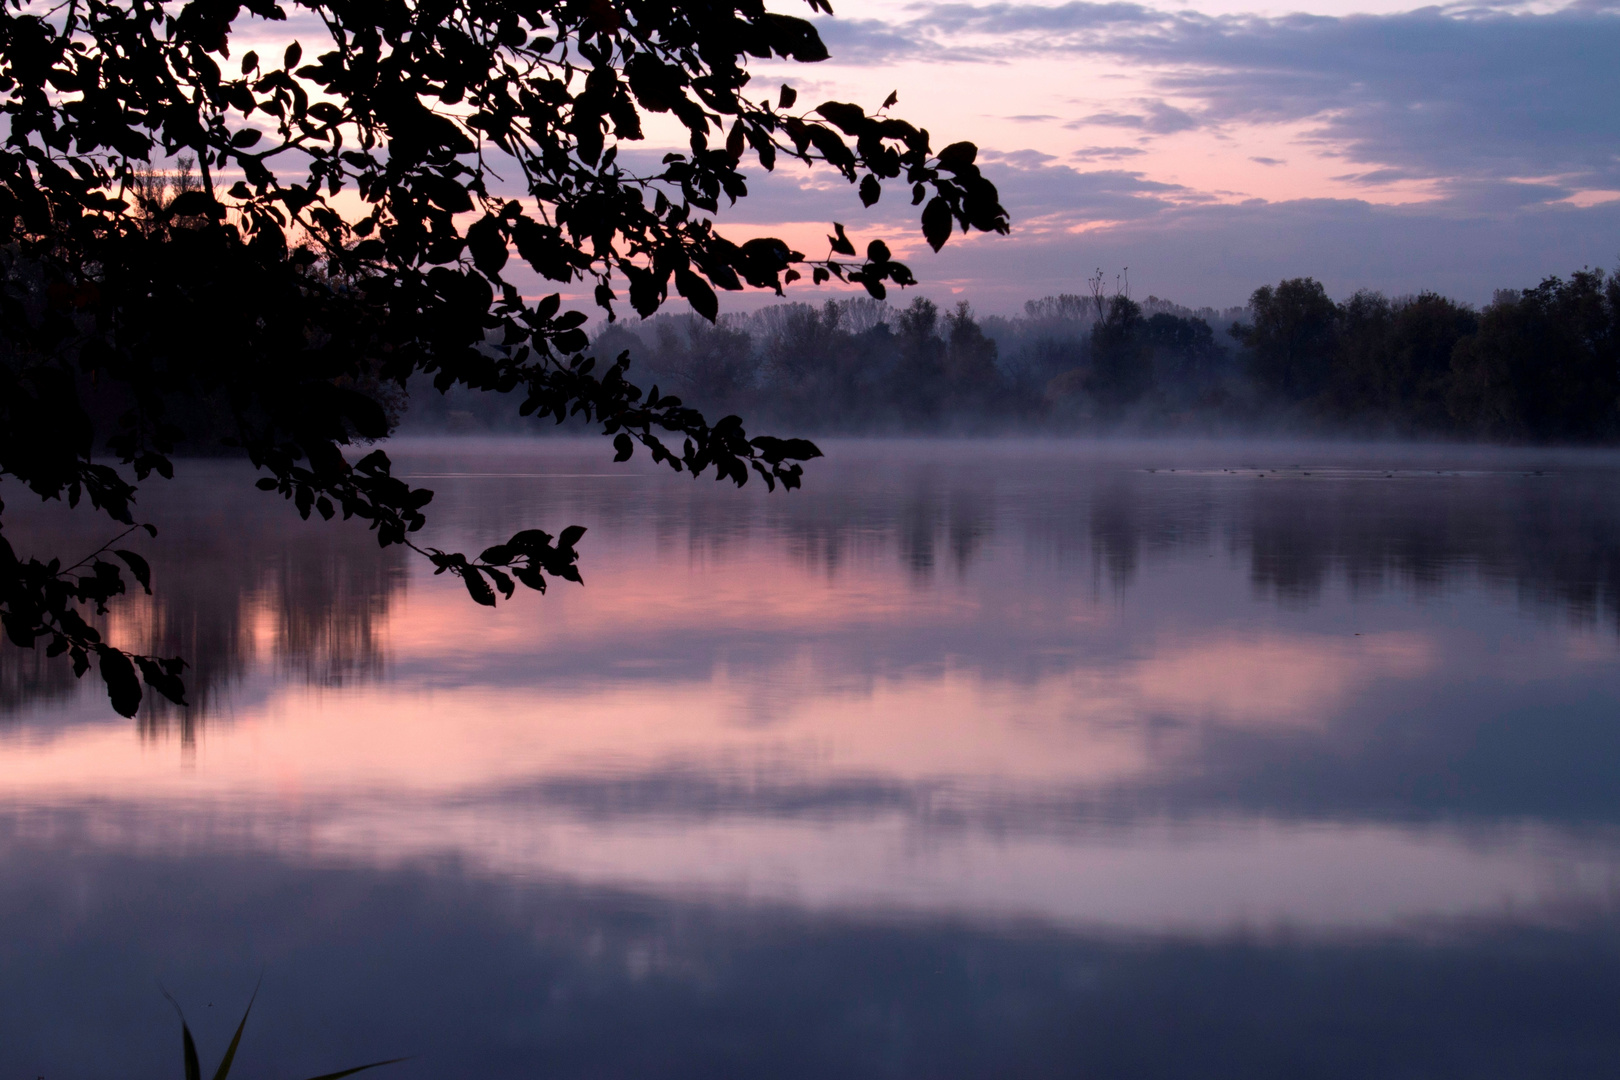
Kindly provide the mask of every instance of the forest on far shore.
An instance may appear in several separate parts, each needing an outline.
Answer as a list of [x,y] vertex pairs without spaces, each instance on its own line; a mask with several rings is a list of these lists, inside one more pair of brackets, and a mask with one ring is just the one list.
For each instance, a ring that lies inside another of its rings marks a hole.
[[[1501,289],[1482,310],[1431,292],[1393,298],[1365,289],[1338,303],[1312,278],[1293,278],[1255,290],[1245,308],[1192,310],[1152,296],[1141,302],[1094,279],[1090,296],[1067,294],[1029,301],[1022,315],[977,317],[967,301],[945,310],[921,296],[902,307],[867,298],[777,304],[752,313],[722,315],[714,325],[689,314],[604,324],[593,337],[592,352],[605,360],[628,350],[633,381],[678,395],[712,417],[736,412],[753,426],[806,434],[967,433],[1016,430],[1047,433],[1300,431],[1518,441],[1597,442],[1620,440],[1620,275],[1597,269],[1547,279],[1531,289]],[[411,387],[405,430],[532,430],[507,400],[463,392],[441,396],[425,385]]]

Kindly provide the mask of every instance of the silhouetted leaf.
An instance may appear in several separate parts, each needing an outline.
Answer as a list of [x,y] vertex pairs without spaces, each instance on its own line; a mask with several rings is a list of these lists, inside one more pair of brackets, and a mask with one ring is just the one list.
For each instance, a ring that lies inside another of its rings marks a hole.
[[712,323],[717,316],[718,312],[717,298],[711,286],[694,272],[684,269],[676,270],[675,279],[677,288],[680,294],[688,300],[694,310]]
[[488,576],[502,595],[509,599],[514,595],[515,587],[510,576],[498,569],[487,567],[482,569],[484,574]]
[[762,14],[759,18],[771,41],[773,49],[782,56],[803,62],[815,62],[828,59],[829,54],[813,25],[803,19],[766,12]]
[[146,560],[137,553],[122,549],[115,549],[114,554],[124,561],[147,594],[151,594],[150,579],[150,567]]
[[975,144],[964,141],[948,145],[939,151],[938,158],[941,167],[954,172],[960,173],[974,166],[977,150]]
[[218,205],[207,193],[200,191],[189,191],[176,196],[167,208],[170,213],[177,216],[191,216],[212,215],[219,209]]
[[495,607],[496,601],[494,593],[477,567],[466,566],[459,571],[469,593],[476,602],[484,606]]
[[948,202],[943,197],[935,196],[925,207],[922,214],[922,223],[925,239],[936,252],[940,250],[949,238],[952,228],[953,220]]
[[143,695],[133,662],[125,654],[110,646],[101,645],[96,648],[101,674],[114,710],[124,717],[133,717],[138,710]]
[[146,656],[136,656],[133,660],[139,669],[144,682],[173,703],[184,706],[186,703],[183,682],[180,677],[180,670],[184,667],[183,663],[177,660],[162,662]]
[[487,273],[497,273],[504,267],[508,259],[508,251],[505,240],[501,234],[497,218],[487,214],[467,230],[468,245],[477,267]]
[[836,235],[828,238],[832,250],[836,253],[854,257],[857,251],[846,235],[844,226],[840,223],[833,222]]
[[767,436],[753,438],[750,442],[761,451],[761,457],[769,464],[778,464],[785,460],[808,460],[823,456],[822,451],[812,441],[801,439],[785,439]]
[[848,103],[830,101],[818,106],[816,111],[833,123],[847,134],[855,135],[860,133],[867,121],[864,111],[860,106]]

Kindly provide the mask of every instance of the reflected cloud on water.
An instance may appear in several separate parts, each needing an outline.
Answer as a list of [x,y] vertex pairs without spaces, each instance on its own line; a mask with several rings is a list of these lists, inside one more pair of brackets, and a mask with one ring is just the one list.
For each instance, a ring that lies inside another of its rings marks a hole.
[[[1195,1059],[1155,1044],[1130,1010],[1169,1010],[1230,1075],[1363,1075],[1385,1058],[1326,1069],[1329,1045],[1429,1046],[1399,1035],[1401,1010],[1427,999],[1430,1038],[1576,1074],[1620,1061],[1620,1046],[1582,1010],[1492,1026],[1480,1018],[1573,979],[1592,1001],[1620,1001],[1612,965],[1620,890],[1620,626],[1616,613],[1620,459],[1567,452],[1150,444],[839,443],[793,495],[699,484],[634,466],[607,476],[600,445],[425,443],[394,448],[398,468],[438,488],[430,544],[476,549],[521,527],[585,524],[585,582],[488,610],[361,530],[303,524],[213,463],[145,509],[163,530],[153,566],[158,597],[115,610],[112,631],[193,655],[195,708],[129,725],[15,648],[0,654],[11,711],[0,733],[0,864],[10,881],[0,911],[50,938],[52,891],[84,883],[78,934],[111,935],[117,911],[154,911],[145,889],[193,895],[203,874],[287,948],[278,953],[215,912],[210,933],[318,979],[338,954],[377,970],[390,965],[380,926],[418,941],[438,979],[462,980],[449,941],[496,974],[477,998],[569,1074],[623,1071],[639,1059],[579,1011],[588,1000],[616,1023],[645,1023],[685,1049],[660,1076],[764,1069],[782,1045],[848,1075],[972,1075],[971,1061],[1026,1061],[1029,1076],[1062,1072],[1071,1052],[1144,1075],[1184,1075]],[[436,993],[422,974],[391,983],[368,1016],[421,1015]],[[961,1015],[951,1066],[932,1069],[931,1016]],[[1269,1007],[1301,1040],[1231,1045]],[[523,1075],[522,1066],[469,1035],[439,1034],[476,1051],[487,1075]],[[0,958],[18,976],[45,970],[51,953],[20,946]],[[158,963],[162,933],[141,928],[126,964]],[[716,1056],[722,1033],[747,1029],[780,1040]],[[717,1003],[708,1028],[684,1010],[696,994]],[[772,958],[793,969],[791,984],[767,989]],[[505,955],[530,957],[542,980],[508,970]],[[1183,984],[1231,1001],[1196,1004]]]
[[[833,444],[833,461],[817,465],[807,491],[763,500],[754,492],[712,491],[644,470],[597,474],[574,471],[601,467],[598,446],[565,442],[482,445],[480,450],[405,444],[394,453],[440,490],[436,525],[471,544],[555,517],[591,521],[593,545],[650,542],[660,559],[684,546],[694,559],[720,564],[737,557],[746,576],[762,561],[817,568],[834,580],[850,561],[869,570],[892,558],[909,572],[882,585],[929,591],[942,564],[959,580],[977,571],[993,579],[1022,559],[1037,564],[1017,586],[1042,573],[1066,595],[1081,581],[1121,593],[1151,567],[1175,569],[1199,554],[1221,561],[1212,570],[1246,563],[1254,594],[1286,607],[1310,606],[1336,586],[1359,598],[1393,587],[1416,599],[1478,584],[1511,591],[1525,607],[1620,630],[1620,509],[1606,456],[1567,454],[1558,469],[1535,469],[1549,454],[1428,449],[1428,455],[1497,469],[1220,468],[1196,463],[1252,457],[1252,447],[1022,444]],[[183,726],[221,706],[218,696],[259,662],[272,659],[282,675],[327,686],[381,676],[388,608],[413,572],[400,548],[378,549],[362,526],[299,522],[282,502],[244,485],[245,467],[193,461],[174,484],[152,486],[139,509],[165,529],[150,551],[162,587],[151,601],[126,597],[114,611],[114,632],[192,661],[193,708],[178,717]],[[0,711],[13,716],[32,702],[65,695],[77,685],[66,665],[11,647],[0,652]],[[100,540],[83,515],[13,500],[13,534],[43,550]],[[1366,456],[1368,450],[1278,447],[1275,456]],[[155,704],[154,724],[177,719]]]
[[261,962],[269,966],[241,1058],[266,1075],[305,1076],[338,1063],[413,1053],[393,1074],[408,1080],[445,1077],[786,1076],[1070,1077],[1078,1071],[1147,1078],[1291,1076],[1605,1077],[1617,1061],[1612,1015],[1620,1000],[1620,938],[1612,930],[1486,922],[1351,939],[1301,939],[1250,931],[1196,939],[1057,933],[1032,922],[988,926],[947,918],[885,919],[674,899],[653,903],[638,891],[492,882],[441,863],[386,871],[339,865],[282,865],[216,854],[173,860],[6,850],[0,913],[35,936],[0,953],[0,1027],[13,1071],[48,1068],[61,1075],[166,1078],[176,1070],[173,1013],[151,985],[154,971],[191,1009],[204,1053],[221,1049]]
[[[212,712],[245,724],[270,714],[331,726],[327,699],[406,727],[417,703],[450,693],[464,716],[500,699],[519,743],[546,717],[611,701],[638,723],[592,721],[575,740],[615,784],[622,767],[664,769],[670,762],[618,748],[656,746],[689,762],[769,751],[838,787],[855,774],[965,785],[990,802],[1038,782],[1047,803],[1133,817],[1223,814],[1420,820],[1521,814],[1612,821],[1620,807],[1606,785],[1568,782],[1620,764],[1609,726],[1620,476],[1601,455],[1565,455],[1550,468],[1526,452],[1405,451],[1404,468],[1357,467],[1365,448],[1271,448],[1278,460],[1340,456],[1340,463],[1220,466],[1256,455],[1253,446],[969,443],[839,445],[805,492],[765,497],[640,470],[599,476],[599,446],[564,443],[408,445],[395,449],[402,470],[437,478],[435,543],[475,546],[525,525],[588,524],[587,585],[485,611],[359,529],[296,521],[281,502],[250,490],[231,463],[201,463],[142,507],[165,530],[153,553],[159,595],[114,610],[115,635],[193,659],[193,707],[142,716],[149,737],[175,726],[184,745]],[[14,697],[60,698],[75,688],[35,654],[6,649],[5,683]],[[491,735],[424,717],[422,739],[462,741]],[[63,516],[41,515],[38,541],[63,543]],[[90,693],[69,708],[80,719],[106,714]],[[1523,769],[1528,760],[1557,761],[1537,776]],[[639,687],[661,703],[644,716]]]

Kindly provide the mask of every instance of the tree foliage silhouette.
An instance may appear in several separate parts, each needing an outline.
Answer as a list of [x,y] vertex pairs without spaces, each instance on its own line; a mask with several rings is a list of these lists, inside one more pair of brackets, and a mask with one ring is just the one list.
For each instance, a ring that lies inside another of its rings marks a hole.
[[1289,279],[1254,291],[1250,305],[1251,325],[1234,324],[1232,334],[1249,349],[1249,366],[1257,384],[1282,401],[1333,419],[1370,421],[1391,430],[1513,441],[1613,442],[1620,433],[1620,275],[1586,267],[1566,279],[1550,276],[1531,289],[1502,289],[1481,312],[1433,292],[1392,299],[1366,289],[1336,305],[1313,278]]
[[1326,383],[1331,365],[1338,310],[1320,283],[1311,278],[1285,279],[1277,287],[1263,286],[1253,293],[1250,301],[1251,325],[1234,328],[1234,334],[1251,352],[1253,373],[1257,381],[1289,400],[1302,400],[1317,394]]
[[[749,58],[820,61],[829,55],[813,25],[750,0],[678,5],[659,0],[198,0],[69,0],[45,11],[15,0],[0,11],[0,108],[7,122],[0,167],[0,475],[133,527],[136,482],[172,474],[175,450],[193,436],[177,403],[207,399],[221,412],[226,438],[267,474],[257,482],[309,513],[366,519],[382,545],[408,544],[463,581],[479,604],[558,578],[577,581],[577,526],[555,535],[528,529],[474,557],[415,545],[432,493],[397,478],[380,449],[351,462],[342,448],[389,434],[388,411],[365,387],[429,373],[436,386],[517,393],[524,416],[598,422],[623,461],[640,445],[673,470],[796,487],[813,443],[747,434],[735,415],[710,422],[679,399],[629,382],[627,360],[587,356],[584,312],[562,310],[561,289],[584,287],[610,316],[619,302],[650,316],[675,292],[712,320],[719,290],[782,287],[804,275],[857,283],[875,298],[916,279],[879,239],[860,257],[838,223],[826,258],[810,259],[776,238],[731,242],[714,224],[722,202],[746,197],[745,159],[770,171],[781,157],[832,167],[856,188],[864,206],[902,185],[936,251],[957,229],[1007,232],[1007,216],[965,141],[933,149],[929,133],[887,113],[836,100],[800,110],[791,86],[769,101],[748,98]],[[127,654],[107,641],[81,612],[125,591],[124,570],[150,588],[140,556],[110,546],[74,566],[20,555],[0,536],[0,617],[13,643],[68,655],[81,675],[95,659],[118,712],[133,714],[147,686],[182,701],[181,659]],[[679,123],[690,146],[644,169],[620,155],[655,114]],[[152,162],[193,157],[200,183],[168,200],[151,196]],[[245,25],[260,36],[282,23],[293,40],[278,59],[230,48]],[[531,304],[513,283],[511,252],[560,291]]]

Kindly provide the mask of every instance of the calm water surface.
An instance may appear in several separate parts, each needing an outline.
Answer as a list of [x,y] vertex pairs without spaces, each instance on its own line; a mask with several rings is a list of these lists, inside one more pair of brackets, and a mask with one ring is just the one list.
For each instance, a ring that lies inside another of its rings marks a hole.
[[[1615,1077],[1620,1063],[1620,457],[1592,453],[1263,444],[845,443],[811,469],[806,492],[768,495],[611,463],[606,443],[402,443],[395,469],[438,491],[428,543],[480,548],[522,527],[585,524],[584,588],[566,585],[487,611],[416,557],[377,548],[364,529],[304,524],[233,463],[194,463],[145,499],[158,596],[124,601],[108,620],[120,641],[191,657],[194,706],[123,720],[55,663],[7,646],[0,653],[0,1080],[173,1077],[180,1041],[159,981],[187,1006],[209,1067],[263,973],[239,1068],[244,1078],[303,1075],[407,1053],[395,1077]],[[94,548],[101,535],[3,489],[14,543]]]

